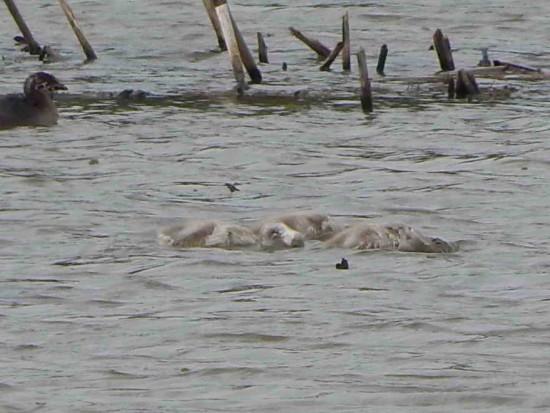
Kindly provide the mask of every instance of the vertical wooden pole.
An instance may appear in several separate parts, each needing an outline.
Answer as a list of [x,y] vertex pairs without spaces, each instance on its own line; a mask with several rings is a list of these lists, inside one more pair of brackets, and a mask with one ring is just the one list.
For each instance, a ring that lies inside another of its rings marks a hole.
[[212,0],[203,0],[203,3],[206,9],[209,18],[216,35],[219,47],[222,52],[227,51],[227,47],[224,39],[223,34],[217,14]]
[[263,33],[257,32],[258,47],[259,53],[259,62],[262,63],[269,63],[268,58],[267,47],[262,34]]
[[220,23],[221,28],[230,57],[232,67],[237,84],[237,90],[239,94],[243,94],[247,87],[245,80],[243,65],[240,55],[236,37],[230,15],[228,6],[225,0],[214,0],[213,4]]
[[384,74],[384,69],[386,60],[388,53],[388,48],[386,44],[383,44],[381,47],[377,66],[376,70],[379,75],[383,76]]
[[361,86],[361,102],[362,108],[364,113],[369,113],[373,112],[373,105],[371,88],[370,81],[368,75],[368,70],[366,60],[366,55],[364,50],[365,49],[361,48],[357,55],[360,76]]
[[67,4],[66,0],[58,0],[58,1],[72,28],[89,62],[98,58],[94,51],[92,47],[85,37],[83,33],[79,27],[73,12],[69,5]]
[[342,24],[343,42],[342,54],[343,62],[343,71],[351,71],[350,39],[349,18],[347,11],[343,18]]
[[453,59],[452,54],[450,43],[448,37],[444,36],[441,30],[437,29],[433,36],[434,46],[436,50],[442,71],[448,71],[455,70],[455,67]]
[[477,83],[473,74],[465,69],[462,69],[457,72],[456,91],[455,89],[457,99],[466,98],[471,99],[472,96],[479,94],[479,89]]
[[327,71],[329,70],[331,65],[336,58],[340,52],[344,47],[344,42],[339,42],[333,50],[325,62],[320,68],[321,71]]
[[4,0],[6,5],[10,12],[29,47],[29,51],[31,55],[36,55],[40,54],[41,50],[40,46],[39,46],[25,22],[13,0]]

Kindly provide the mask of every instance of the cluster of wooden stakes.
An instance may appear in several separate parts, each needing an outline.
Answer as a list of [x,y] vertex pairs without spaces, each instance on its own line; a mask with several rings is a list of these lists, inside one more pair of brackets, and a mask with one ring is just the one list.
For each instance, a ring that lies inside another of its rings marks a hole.
[[[512,76],[533,80],[550,79],[550,75],[536,68],[495,60],[491,64],[486,49],[482,50],[482,59],[475,68],[455,70],[449,39],[438,28],[433,35],[433,45],[439,60],[441,71],[432,76],[421,78],[423,82],[440,82],[447,85],[448,97],[452,99],[471,99],[480,93],[475,76],[497,79],[505,79]],[[202,0],[217,37],[220,50],[229,52],[231,64],[237,83],[236,90],[241,97],[249,87],[245,78],[245,69],[250,79],[250,83],[257,84],[262,83],[262,75],[230,11],[227,0]],[[349,17],[347,12],[342,19],[342,39],[332,50],[317,40],[306,36],[294,28],[290,28],[291,34],[303,42],[315,52],[322,63],[319,70],[328,71],[337,56],[342,53],[343,71],[351,71],[351,58]],[[364,48],[360,48],[357,57],[360,80],[360,95],[362,110],[367,113],[373,111],[373,103],[371,87]],[[41,48],[35,40],[31,32],[25,23],[13,0],[4,0],[22,34],[30,54],[40,55],[41,60],[48,51],[47,46]],[[97,56],[78,25],[74,13],[65,0],[58,1],[86,55],[87,61],[96,60]],[[268,56],[266,44],[262,34],[257,32],[259,63],[268,63]],[[384,43],[381,47],[376,70],[380,76],[384,76],[384,68],[389,49]]]

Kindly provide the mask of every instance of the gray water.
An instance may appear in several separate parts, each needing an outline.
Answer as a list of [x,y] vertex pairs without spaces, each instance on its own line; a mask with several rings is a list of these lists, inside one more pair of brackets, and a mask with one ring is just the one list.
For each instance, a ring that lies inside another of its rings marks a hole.
[[[546,0],[481,2],[276,1],[235,1],[230,4],[241,29],[252,45],[258,30],[266,36],[271,63],[261,67],[266,82],[251,91],[307,91],[316,98],[295,102],[288,98],[241,101],[230,96],[234,84],[227,55],[216,53],[216,41],[200,1],[70,1],[100,60],[82,65],[82,54],[56,1],[19,1],[19,7],[39,42],[58,46],[68,60],[44,65],[16,50],[10,38],[18,32],[6,10],[0,16],[1,94],[19,90],[27,74],[44,69],[68,85],[70,94],[59,97],[60,123],[53,128],[21,128],[0,132],[0,412],[521,412],[550,410],[549,316],[550,280],[548,205],[550,170],[549,82],[479,80],[482,90],[512,88],[512,95],[471,103],[447,100],[444,86],[398,80],[435,73],[438,65],[433,51],[428,51],[434,29],[441,28],[452,40],[457,67],[474,66],[481,57],[479,49],[488,46],[490,57],[550,69],[548,38],[550,7]],[[179,251],[157,245],[157,228],[186,219],[218,219],[248,224],[269,215],[296,209],[317,209],[343,222],[364,219],[412,224],[423,232],[458,243],[461,249],[452,255],[327,249],[313,240],[302,249],[272,252],[199,249]],[[354,94],[359,82],[354,60],[351,74],[343,73],[337,60],[331,73],[320,72],[314,55],[287,32],[292,25],[332,47],[340,38],[340,17],[347,11],[350,16],[353,52],[364,46],[371,67],[383,42],[391,49],[384,80],[372,72],[376,112],[364,115]],[[130,88],[151,92],[153,99],[125,104],[110,100],[83,98]],[[351,269],[341,272],[333,267],[345,256]],[[225,182],[239,182],[240,192],[229,193]]]

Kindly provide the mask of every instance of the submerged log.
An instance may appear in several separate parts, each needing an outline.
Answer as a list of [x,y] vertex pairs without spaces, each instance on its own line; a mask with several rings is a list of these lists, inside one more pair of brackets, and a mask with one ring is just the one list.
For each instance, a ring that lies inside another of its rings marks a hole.
[[73,12],[69,5],[67,4],[66,0],[58,0],[58,1],[72,28],[89,62],[98,58],[94,51],[92,47],[88,41],[79,27]]
[[333,50],[325,62],[320,68],[321,71],[326,71],[330,70],[330,67],[340,52],[343,50],[344,46],[344,42],[339,42]]
[[388,52],[388,48],[386,44],[383,44],[381,47],[378,61],[377,68],[376,70],[379,75],[383,76],[384,74],[384,69],[387,56]]
[[350,37],[349,20],[349,16],[347,12],[343,17],[342,27],[343,39],[342,55],[343,63],[343,71],[351,71],[351,58]]
[[267,47],[263,37],[262,33],[258,32],[257,34],[258,44],[259,62],[262,63],[269,63],[268,58]]
[[24,39],[28,46],[30,55],[40,55],[41,49],[39,45],[34,38],[30,30],[26,24],[23,18],[13,0],[4,0],[7,7],[15,21],[24,38]]
[[440,65],[442,71],[450,71],[455,69],[450,43],[448,37],[444,36],[441,30],[437,29],[433,36],[433,40],[435,49],[437,53]]
[[364,113],[369,113],[373,112],[373,105],[371,88],[370,81],[368,75],[368,70],[366,60],[366,56],[365,52],[363,48],[361,48],[357,55],[359,69],[361,88],[361,102],[362,108]]
[[308,46],[317,53],[319,59],[326,59],[330,55],[331,51],[328,47],[325,46],[317,40],[308,38],[299,31],[291,27],[289,29],[293,36],[300,40]]
[[224,39],[223,34],[219,20],[214,5],[213,0],[202,0],[213,28],[218,42],[218,45],[221,51],[227,51],[227,47]]
[[508,62],[498,61],[500,60],[494,60],[493,62],[494,66],[506,66],[509,68],[515,69],[519,71],[526,72],[535,72],[539,73],[542,71],[539,69],[523,65],[516,64]]

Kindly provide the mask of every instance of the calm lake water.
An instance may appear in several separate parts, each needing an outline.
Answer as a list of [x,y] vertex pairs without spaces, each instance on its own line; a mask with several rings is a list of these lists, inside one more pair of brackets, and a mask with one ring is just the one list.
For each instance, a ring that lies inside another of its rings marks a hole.
[[[511,88],[512,94],[471,103],[447,100],[444,86],[398,79],[432,74],[439,69],[434,52],[428,50],[433,32],[440,27],[450,38],[458,68],[476,65],[485,46],[491,58],[550,69],[548,38],[550,6],[547,0],[482,2],[332,1],[231,1],[232,12],[254,52],[256,31],[265,34],[271,64],[260,66],[266,83],[251,89],[269,94],[300,93],[306,99],[235,99],[230,92],[235,85],[227,55],[216,52],[216,41],[201,1],[145,1],[71,0],[71,4],[100,59],[88,65],[58,5],[52,0],[17,2],[38,42],[57,46],[67,60],[45,65],[17,50],[11,39],[18,32],[6,8],[0,16],[1,94],[20,90],[27,74],[42,70],[52,73],[70,88],[59,100],[60,125],[50,128],[21,128],[0,132],[0,412],[520,412],[549,410],[550,277],[549,239],[550,155],[550,82],[478,80],[483,90]],[[246,223],[292,209],[317,209],[343,222],[364,219],[411,224],[425,233],[460,243],[460,250],[452,255],[327,249],[314,240],[301,249],[273,252],[196,249],[179,251],[157,245],[157,228],[186,219],[218,219]],[[359,84],[354,55],[352,73],[343,73],[338,59],[331,72],[319,72],[315,55],[287,32],[291,25],[333,47],[340,38],[341,16],[349,12],[354,54],[360,46],[366,49],[373,79],[375,113],[364,115],[354,94]],[[101,97],[130,88],[150,92],[146,101],[122,103]],[[385,79],[372,71],[381,44],[390,46]],[[333,267],[345,256],[351,268],[342,272]],[[239,182],[240,192],[229,193],[225,182]]]

